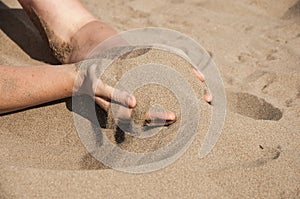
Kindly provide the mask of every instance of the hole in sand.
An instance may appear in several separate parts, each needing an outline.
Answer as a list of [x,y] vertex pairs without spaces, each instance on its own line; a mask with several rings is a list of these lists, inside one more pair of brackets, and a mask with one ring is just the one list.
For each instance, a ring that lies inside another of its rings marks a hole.
[[228,100],[228,106],[230,110],[242,115],[248,117],[258,120],[272,120],[277,121],[281,119],[283,114],[281,110],[275,107],[270,103],[269,103],[263,99],[251,94],[247,93],[243,93],[239,92],[240,93],[229,92],[227,96]]

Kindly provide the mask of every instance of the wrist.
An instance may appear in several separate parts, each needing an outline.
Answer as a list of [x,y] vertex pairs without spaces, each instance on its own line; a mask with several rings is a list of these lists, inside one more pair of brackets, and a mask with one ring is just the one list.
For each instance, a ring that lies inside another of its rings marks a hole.
[[67,86],[66,89],[67,93],[68,91],[68,96],[72,96],[74,92],[75,83],[78,76],[78,72],[76,64],[64,64],[66,65],[57,66],[53,66],[55,67],[63,73],[63,76]]

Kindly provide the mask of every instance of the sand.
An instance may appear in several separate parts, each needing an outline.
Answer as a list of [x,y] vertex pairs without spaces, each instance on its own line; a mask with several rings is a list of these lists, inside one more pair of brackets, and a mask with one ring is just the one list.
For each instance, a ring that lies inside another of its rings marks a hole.
[[[82,1],[93,14],[121,31],[139,27],[156,26],[174,29],[192,37],[210,51],[218,67],[224,83],[228,102],[226,120],[220,137],[212,152],[202,160],[197,157],[209,123],[211,107],[203,101],[202,96],[205,86],[196,81],[192,75],[188,76],[197,90],[203,121],[195,139],[184,155],[174,163],[164,169],[146,174],[131,174],[113,170],[100,163],[90,156],[80,141],[75,128],[69,99],[63,100],[14,113],[0,116],[0,198],[157,198],[300,198],[300,154],[299,150],[300,131],[300,21],[299,0],[267,0],[259,1],[253,0],[227,1],[213,0],[208,1],[200,0],[182,1],[178,0],[158,1],[107,1]],[[16,1],[5,0],[0,2],[0,65],[24,65],[50,63],[58,63],[51,55],[49,49]],[[134,139],[127,135],[125,140],[120,146],[128,150],[137,151],[152,150],[165,144],[173,137],[163,132],[151,140],[143,141]],[[142,106],[147,103],[147,92],[160,89],[152,86],[135,91]],[[130,63],[143,62],[150,58],[158,59],[154,51],[150,51],[135,58],[126,59]],[[168,105],[168,93],[158,94],[152,99]],[[165,53],[161,59],[168,63],[175,59],[173,55]],[[113,129],[104,129],[105,133],[113,138]],[[172,99],[172,103],[168,108],[176,111],[176,103]],[[163,131],[170,131],[176,124],[164,128]],[[173,65],[184,66],[182,60]],[[156,141],[163,138],[161,143]]]

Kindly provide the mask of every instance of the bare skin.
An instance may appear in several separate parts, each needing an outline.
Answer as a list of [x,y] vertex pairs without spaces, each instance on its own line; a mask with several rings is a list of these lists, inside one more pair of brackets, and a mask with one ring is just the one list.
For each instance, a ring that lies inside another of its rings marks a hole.
[[[0,66],[0,114],[22,109],[51,101],[69,97],[83,85],[76,85],[74,88],[74,83],[79,74],[75,63],[83,60],[92,49],[104,40],[117,33],[113,28],[95,18],[90,12],[88,12],[78,0],[66,0],[62,1],[50,0],[19,0],[21,5],[37,27],[41,33],[48,41],[49,45],[57,59],[61,61],[62,65],[56,66],[49,65],[35,66]],[[128,107],[123,112],[130,117],[131,113],[137,102],[134,96],[128,93],[116,90],[110,86],[106,85],[100,80],[94,81],[89,72],[82,76],[82,84],[87,79],[91,80],[90,84],[94,90],[92,97],[103,109],[108,110],[111,101],[116,101]],[[156,118],[171,122],[176,119],[175,113],[170,112],[163,113],[146,113],[145,120]],[[200,81],[205,81],[203,74],[195,70],[195,74]],[[206,94],[204,97],[206,101],[210,102],[212,98],[210,94]]]

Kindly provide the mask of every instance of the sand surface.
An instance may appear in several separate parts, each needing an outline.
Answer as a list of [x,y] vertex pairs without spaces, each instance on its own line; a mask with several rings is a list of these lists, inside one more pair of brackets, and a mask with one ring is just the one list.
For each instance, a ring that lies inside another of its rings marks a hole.
[[[0,116],[0,198],[192,198],[300,198],[300,62],[300,2],[296,0],[236,0],[190,0],[144,1],[104,0],[100,3],[96,0],[84,0],[83,2],[91,12],[104,21],[121,31],[139,27],[156,26],[174,29],[192,37],[211,53],[218,67],[225,86],[228,104],[225,125],[217,143],[212,152],[203,159],[198,159],[198,152],[209,124],[211,107],[203,101],[202,96],[205,86],[199,82],[192,75],[187,75],[196,91],[201,109],[201,127],[193,143],[181,158],[166,168],[152,173],[138,175],[125,173],[113,170],[100,163],[88,154],[79,139],[74,125],[70,98],[23,111]],[[47,46],[15,0],[0,1],[0,64],[21,66],[33,64],[56,63]],[[175,124],[164,128],[157,136],[147,140],[139,140],[126,135],[126,139],[120,146],[129,151],[150,151],[162,146],[172,139],[172,131],[179,127]],[[147,105],[151,92],[157,92],[150,102],[159,102],[179,114],[176,103],[171,94],[153,85],[146,88],[142,88],[135,93],[141,102],[140,113]],[[186,63],[170,54],[150,51],[139,56],[122,60],[125,69],[131,64],[145,62],[150,59],[157,60],[183,69]],[[113,139],[113,129],[106,129],[103,131]]]

